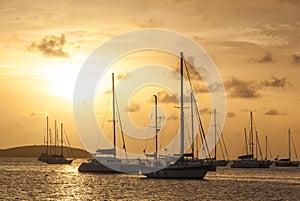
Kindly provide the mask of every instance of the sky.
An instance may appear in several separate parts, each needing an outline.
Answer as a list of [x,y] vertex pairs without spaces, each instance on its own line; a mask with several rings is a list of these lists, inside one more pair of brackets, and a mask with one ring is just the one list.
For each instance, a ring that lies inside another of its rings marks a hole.
[[[83,147],[76,130],[73,118],[72,97],[76,78],[83,64],[90,54],[106,40],[128,31],[149,28],[159,28],[178,32],[192,39],[207,51],[217,67],[225,85],[227,104],[227,115],[223,132],[230,157],[235,158],[244,152],[244,127],[249,128],[249,112],[253,111],[256,127],[263,145],[265,135],[268,136],[273,156],[287,157],[287,129],[291,129],[298,154],[300,151],[300,126],[299,121],[300,105],[300,2],[295,0],[284,0],[248,1],[230,0],[209,1],[193,0],[140,1],[136,0],[122,1],[23,1],[0,1],[0,89],[1,93],[0,116],[0,148],[37,144],[42,144],[44,140],[46,115],[50,117],[52,126],[54,118],[59,122],[63,122],[72,146]],[[126,65],[138,65],[146,60],[173,66],[179,63],[167,55],[146,52],[143,56],[144,60],[125,58],[120,63],[124,68],[118,72],[117,82],[126,76]],[[150,122],[139,122],[141,116],[150,111],[145,109],[140,98],[144,94],[140,91],[141,95],[131,102],[127,109],[137,120],[137,124],[145,125]],[[203,104],[199,105],[205,127],[209,124],[211,109],[207,92],[199,90],[198,97],[204,97]],[[170,99],[170,94],[161,92],[161,88],[155,90],[161,93],[160,100],[173,109],[174,103]],[[109,90],[110,82],[101,89],[104,91]],[[150,95],[146,106],[151,108]]]

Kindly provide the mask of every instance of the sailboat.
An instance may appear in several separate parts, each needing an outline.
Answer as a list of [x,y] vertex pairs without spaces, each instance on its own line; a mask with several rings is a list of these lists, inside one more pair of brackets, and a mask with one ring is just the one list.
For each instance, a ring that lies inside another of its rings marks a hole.
[[246,151],[246,155],[238,156],[238,160],[233,161],[233,163],[231,166],[231,168],[269,168],[270,164],[270,162],[266,160],[259,160],[257,159],[258,155],[258,150],[260,150],[260,153],[262,156],[257,133],[256,131],[256,159],[254,156],[254,143],[253,120],[253,115],[251,110],[250,115],[250,153],[248,153],[246,128],[245,131]]
[[[131,163],[127,160],[128,161],[124,161],[116,157],[116,125],[115,104],[116,104],[115,97],[114,77],[114,73],[112,73],[112,111],[113,121],[112,119],[113,127],[113,143],[114,147],[110,149],[98,149],[95,154],[93,159],[89,162],[85,162],[80,165],[78,169],[79,172],[87,172],[108,173],[137,173],[139,172],[138,161],[131,161]],[[123,140],[123,147],[126,153],[126,151],[125,142]]]
[[[192,149],[192,153],[184,153],[184,117],[183,94],[183,64],[184,60],[183,57],[183,53],[181,53],[180,66],[181,77],[180,82],[180,90],[181,88],[180,95],[180,151],[181,156],[178,160],[170,162],[166,161],[158,160],[157,137],[158,132],[157,125],[157,112],[156,113],[155,117],[156,121],[155,126],[156,126],[155,130],[156,142],[156,149],[154,154],[155,158],[155,162],[153,167],[147,166],[146,169],[141,168],[141,173],[149,178],[159,178],[190,179],[203,179],[213,164],[209,163],[205,163],[201,160],[194,157],[193,148]],[[157,111],[157,100],[157,96],[153,96],[155,97],[155,107]]]
[[[51,131],[48,127],[49,127],[49,122],[48,117],[47,115],[47,139],[46,152],[40,154],[40,155],[38,158],[38,160],[44,162],[48,164],[71,164],[73,160],[71,159],[66,159],[63,154],[64,150],[63,139],[63,124],[61,124],[61,144],[58,146],[60,153],[56,152],[57,151],[55,148],[54,153],[51,152],[51,150],[52,146],[48,144],[49,137],[49,133],[48,133],[50,130],[50,142],[51,140]],[[55,133],[57,132],[56,123],[55,121]],[[56,141],[55,143],[55,147],[56,149]]]
[[[289,128],[288,130],[288,158],[286,158],[278,160],[275,161],[275,166],[280,167],[295,167],[299,166],[299,162],[297,161],[298,162],[294,161],[291,161],[291,133]],[[298,159],[297,154],[295,148],[295,146],[294,148],[295,154],[298,161]],[[292,144],[294,145],[294,143]]]

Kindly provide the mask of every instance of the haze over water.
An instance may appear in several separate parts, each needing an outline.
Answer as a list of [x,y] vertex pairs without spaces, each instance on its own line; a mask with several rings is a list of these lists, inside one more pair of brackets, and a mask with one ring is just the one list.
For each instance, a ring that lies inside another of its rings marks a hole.
[[23,158],[19,159],[5,158],[0,158],[0,199],[3,200],[300,200],[300,168],[280,168],[272,167],[269,169],[240,169],[220,168],[215,172],[209,172],[204,180],[185,180],[145,179],[145,177],[137,175],[115,174],[99,174],[79,173],[77,169],[81,161],[77,160],[71,165],[49,165],[38,162],[32,158]]

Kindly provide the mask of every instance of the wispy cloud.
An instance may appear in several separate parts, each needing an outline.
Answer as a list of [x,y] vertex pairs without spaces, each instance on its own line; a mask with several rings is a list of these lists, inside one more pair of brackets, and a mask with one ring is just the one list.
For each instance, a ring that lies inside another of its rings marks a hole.
[[269,63],[274,62],[272,55],[270,53],[266,53],[265,55],[258,59],[256,59],[254,60],[258,63]]
[[137,102],[132,101],[130,105],[128,106],[127,111],[130,112],[135,112],[140,111],[140,104],[136,103]]
[[273,116],[278,115],[286,115],[286,113],[279,112],[277,109],[270,109],[263,114],[265,115]]
[[285,77],[279,78],[272,76],[271,80],[258,81],[252,80],[242,80],[235,77],[230,77],[232,78],[226,81],[225,82],[225,86],[227,94],[228,92],[228,97],[234,98],[255,99],[261,97],[261,95],[260,90],[261,90],[272,87],[273,88],[285,88],[288,86],[292,86],[292,83],[288,81]]
[[232,77],[231,79],[226,81],[225,84],[226,90],[227,88],[227,93],[229,93],[229,97],[233,98],[237,98],[254,99],[258,98],[261,96],[259,92],[258,91],[259,87],[258,87],[256,82],[254,81],[246,81],[238,79],[239,78]]
[[202,108],[204,109],[200,109],[200,114],[205,115],[205,114],[209,115],[213,113],[212,112],[209,108]]
[[278,78],[274,76],[272,76],[272,80],[271,81],[269,80],[265,80],[261,82],[261,85],[265,87],[283,88],[287,86],[288,84],[290,87],[291,83],[287,81],[285,77],[281,78]]
[[236,115],[236,113],[232,112],[228,112],[227,115],[228,118],[234,118]]
[[63,34],[59,35],[61,36],[50,35],[52,36],[46,36],[39,41],[33,42],[27,48],[28,51],[34,52],[38,52],[42,53],[45,57],[58,57],[65,58],[70,57],[70,55],[68,51],[67,53],[67,48],[71,46],[72,47],[80,48],[79,47],[79,46],[74,44],[74,43],[69,42],[66,40],[66,36]]
[[49,115],[48,111],[32,111],[28,112],[20,113],[20,116],[25,117],[44,117],[49,116]]
[[297,65],[300,64],[300,55],[294,54],[292,56],[293,63]]
[[157,94],[157,95],[159,102],[168,103],[176,103],[178,102],[175,96],[170,93],[169,93],[165,91],[159,91]]

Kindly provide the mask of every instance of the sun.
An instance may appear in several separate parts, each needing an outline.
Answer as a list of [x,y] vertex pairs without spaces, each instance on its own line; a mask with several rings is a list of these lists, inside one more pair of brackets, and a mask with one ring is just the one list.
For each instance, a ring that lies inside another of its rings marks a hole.
[[50,93],[56,96],[65,100],[72,100],[73,96],[74,89],[77,77],[78,71],[80,70],[74,66],[68,65],[70,66],[64,66],[48,68],[47,73],[47,78],[49,82],[49,89]]

